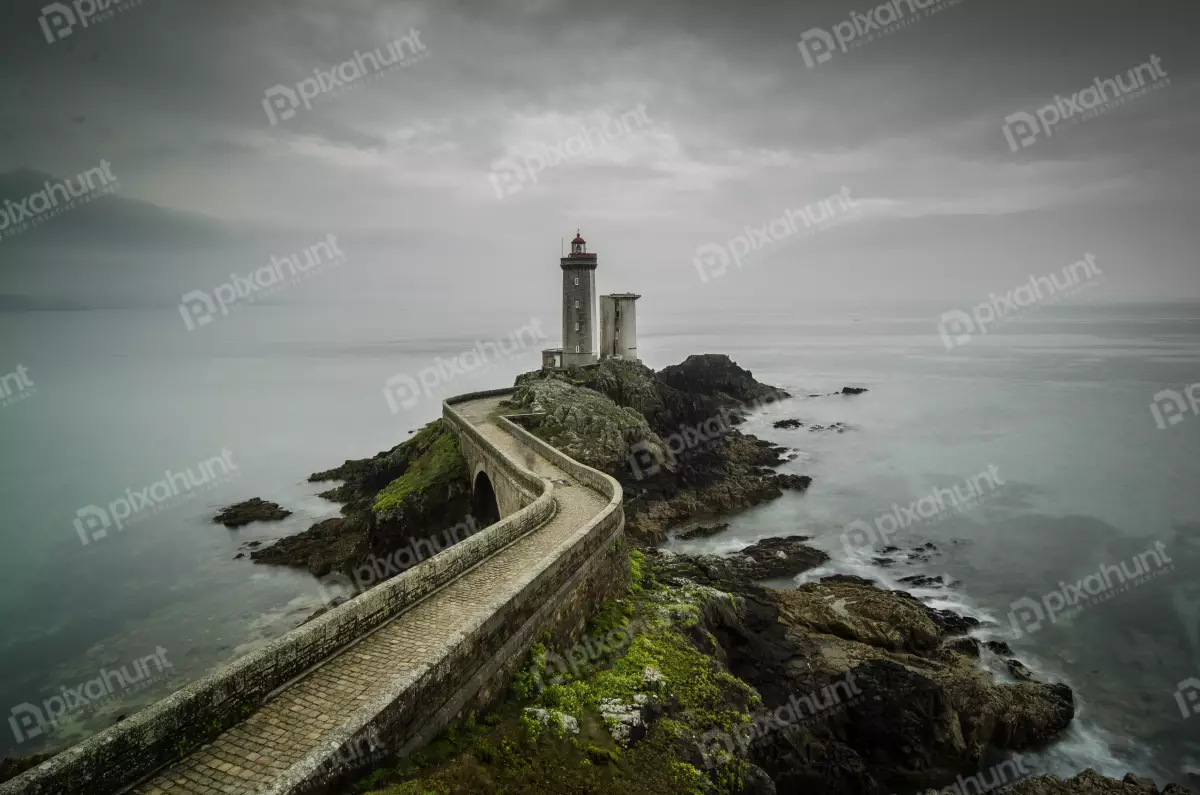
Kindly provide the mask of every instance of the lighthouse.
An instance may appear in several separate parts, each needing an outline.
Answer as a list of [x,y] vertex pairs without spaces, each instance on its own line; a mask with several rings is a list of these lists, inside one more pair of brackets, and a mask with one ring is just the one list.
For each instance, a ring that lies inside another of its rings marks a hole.
[[597,362],[596,337],[596,294],[595,275],[597,267],[597,254],[587,252],[587,244],[578,231],[576,237],[572,240],[570,253],[560,259],[563,283],[562,340],[562,357],[561,366],[566,368],[591,364]]
[[[587,244],[578,230],[569,254],[560,258],[562,277],[562,347],[542,350],[542,367],[548,371],[596,364],[601,359],[616,359],[638,361],[635,302],[640,296],[629,292],[600,296],[600,313],[597,315],[595,274],[597,266],[597,254],[587,252]],[[596,343],[597,330],[600,334],[600,348]]]

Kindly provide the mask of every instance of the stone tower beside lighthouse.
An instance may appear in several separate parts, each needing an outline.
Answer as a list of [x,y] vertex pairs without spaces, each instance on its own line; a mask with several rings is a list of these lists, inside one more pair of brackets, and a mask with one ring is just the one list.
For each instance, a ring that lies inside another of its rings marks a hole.
[[600,358],[613,358],[638,362],[636,323],[636,302],[640,295],[629,293],[600,295],[601,342],[600,347]]
[[586,242],[577,231],[577,235],[571,243],[570,253],[560,259],[563,282],[562,345],[562,367],[567,368],[595,363],[598,359],[596,344],[596,293],[595,276],[598,262],[596,253],[588,253]]

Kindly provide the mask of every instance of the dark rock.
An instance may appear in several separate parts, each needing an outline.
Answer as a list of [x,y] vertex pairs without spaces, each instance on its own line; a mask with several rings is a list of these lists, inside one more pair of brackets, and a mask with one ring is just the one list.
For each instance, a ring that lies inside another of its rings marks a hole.
[[848,706],[844,730],[847,743],[861,754],[870,768],[889,771],[889,784],[915,789],[953,778],[962,767],[962,749],[952,740],[958,732],[958,720],[952,695],[944,686],[896,662],[888,660],[873,660],[853,669],[853,678],[866,696]]
[[1006,656],[1006,657],[1015,654],[1011,648],[1007,643],[1002,641],[992,640],[985,642],[984,646],[997,655]]
[[[691,635],[709,637],[716,646],[708,653],[760,694],[764,710],[775,710],[806,694],[825,707],[801,721],[754,734],[746,760],[760,766],[772,777],[779,792],[886,793],[952,785],[956,775],[980,769],[987,751],[1042,747],[1060,735],[1074,717],[1073,695],[1066,685],[1003,684],[953,648],[971,653],[967,638],[952,639],[934,617],[947,620],[910,595],[873,587],[842,577],[789,590],[766,589],[735,578],[720,586],[736,594],[733,600],[714,593]],[[696,565],[675,566],[683,556],[647,557],[660,584],[681,578],[713,585],[713,581],[695,577]],[[817,695],[836,682],[854,682],[847,698],[830,701]]]
[[950,640],[945,644],[945,648],[951,651],[973,658],[979,658],[981,653],[980,644],[977,639],[969,637],[958,637]]
[[369,555],[369,542],[370,522],[362,514],[341,518],[333,518],[315,524],[307,530],[251,552],[251,559],[257,563],[292,566],[306,568],[315,576],[324,576],[333,571],[347,571]]
[[796,726],[787,726],[759,739],[752,749],[752,758],[772,778],[779,793],[820,793],[824,795],[887,795],[890,791],[877,781],[858,752],[833,737]]
[[856,575],[842,574],[836,574],[821,578],[820,582],[824,583],[829,582],[843,582],[872,587],[876,587],[876,581]]
[[900,548],[895,546],[890,545],[881,550],[882,553],[887,554],[891,554],[900,551]]
[[740,551],[728,559],[741,576],[751,580],[759,580],[786,577],[790,577],[816,567],[828,561],[830,557],[825,553],[805,545],[809,538],[801,535],[787,538],[774,537],[762,540]]
[[1132,773],[1128,773],[1121,781],[1125,784],[1134,787],[1141,793],[1145,795],[1158,795],[1158,789],[1156,783],[1150,779],[1136,776]]
[[980,620],[971,617],[961,616],[951,611],[927,608],[933,621],[948,635],[963,635],[980,626]]
[[876,565],[885,568],[889,567],[894,565],[895,561],[888,558],[876,557],[871,560]]
[[843,433],[850,428],[843,423],[838,422],[828,426],[824,426],[819,424],[815,424],[809,427],[809,431],[814,432],[833,431],[839,433]]
[[871,586],[842,580],[824,583],[808,583],[794,590],[770,592],[770,598],[779,610],[783,621],[794,628],[836,637],[881,649],[917,655],[928,655],[936,649],[942,636],[941,630],[930,614],[930,610],[918,600],[900,592],[889,592]]
[[899,582],[919,588],[938,588],[946,585],[941,575],[930,576],[926,575],[912,575],[906,577],[900,578]]
[[857,395],[865,393],[868,391],[866,388],[852,387],[844,387],[841,394],[848,395]]
[[942,553],[938,549],[933,543],[927,543],[921,546],[915,547],[908,553],[907,558],[909,562],[931,562],[940,557]]
[[[437,537],[439,541],[451,535],[449,528],[465,528],[452,538],[469,535],[474,531],[463,524],[463,518],[470,515],[470,481],[455,440],[440,418],[423,427],[415,436],[372,458],[345,462],[341,467],[311,475],[309,481],[345,480],[344,484],[321,495],[344,503],[343,516],[319,522],[305,531],[252,551],[249,556],[257,563],[303,567],[319,577],[334,571],[350,572],[373,557],[385,558],[419,540]],[[420,481],[405,491],[409,479]],[[257,547],[257,541],[246,546]]]
[[803,427],[803,423],[797,419],[785,419],[774,423],[773,427],[777,429],[794,429]]
[[657,374],[660,380],[682,392],[720,398],[725,397],[744,403],[764,403],[786,398],[791,396],[782,390],[764,385],[756,381],[750,371],[742,369],[725,354],[690,355],[682,364],[666,367]]
[[679,540],[689,540],[708,537],[721,533],[728,529],[730,525],[727,522],[722,524],[699,526],[679,532],[675,537]]
[[[1129,774],[1122,781],[1105,777],[1089,768],[1070,779],[1063,780],[1051,775],[1044,775],[1026,779],[1015,784],[1007,791],[1012,795],[1160,795],[1160,792],[1152,781]],[[1169,784],[1161,791],[1161,795],[1188,795],[1191,791],[1176,784]]]
[[234,559],[241,559],[245,558],[245,553],[238,553],[235,557]]
[[282,508],[278,504],[255,498],[225,508],[212,520],[229,528],[238,528],[256,521],[280,521],[293,513]]
[[1013,677],[1020,681],[1031,681],[1034,679],[1033,675],[1025,665],[1016,659],[1008,659],[1005,664]]
[[774,478],[774,482],[779,488],[784,489],[803,491],[807,489],[811,484],[813,479],[808,476],[799,476],[791,474],[777,474]]
[[752,763],[748,763],[739,778],[739,787],[736,791],[736,795],[777,795],[778,791],[774,780],[760,767]]
[[655,566],[666,576],[687,578],[703,584],[728,587],[732,582],[743,588],[748,588],[756,581],[793,576],[823,564],[829,560],[827,553],[806,546],[807,537],[797,536],[786,538],[768,538],[729,556],[705,555],[682,555],[662,554]]
[[404,441],[387,451],[381,452],[368,459],[348,460],[339,467],[310,475],[309,482],[346,481],[342,485],[321,494],[324,498],[347,504],[342,513],[357,513],[369,511],[373,508],[376,496],[379,492],[405,474],[416,461],[429,453],[444,430],[442,419],[437,419],[425,426],[414,436]]

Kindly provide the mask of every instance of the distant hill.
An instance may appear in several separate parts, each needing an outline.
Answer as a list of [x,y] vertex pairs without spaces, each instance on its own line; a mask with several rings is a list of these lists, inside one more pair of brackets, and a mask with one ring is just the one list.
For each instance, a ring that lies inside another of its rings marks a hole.
[[[118,242],[125,245],[139,245],[211,243],[234,239],[234,233],[222,222],[199,215],[173,210],[122,196],[119,185],[115,193],[101,196],[57,215],[23,232],[3,239],[0,247],[56,244],[69,245]],[[0,174],[0,207],[8,200],[19,201],[44,188],[46,182],[55,182],[62,178],[29,169],[20,169]]]

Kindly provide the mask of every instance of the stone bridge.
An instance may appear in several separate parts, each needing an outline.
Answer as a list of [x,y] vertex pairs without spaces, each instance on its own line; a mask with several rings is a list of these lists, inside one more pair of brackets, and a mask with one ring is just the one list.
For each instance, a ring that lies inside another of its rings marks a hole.
[[628,581],[621,488],[614,479],[572,460],[499,414],[500,402],[511,389],[462,396],[443,403],[443,417],[455,433],[471,469],[476,504],[502,517],[484,530],[349,601],[0,786],[0,795],[49,795],[269,793],[275,795],[319,793],[387,759],[415,751],[452,721],[499,698],[535,640],[548,632],[560,643],[579,633],[594,605],[623,591]]

